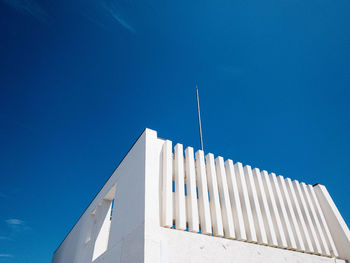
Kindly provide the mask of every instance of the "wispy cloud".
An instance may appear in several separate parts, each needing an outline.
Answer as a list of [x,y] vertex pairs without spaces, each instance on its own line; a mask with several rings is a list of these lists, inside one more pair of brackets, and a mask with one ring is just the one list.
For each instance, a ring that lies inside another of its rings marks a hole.
[[36,2],[33,0],[0,0],[9,6],[15,9],[19,12],[32,16],[42,21],[46,21],[48,16],[47,12]]
[[111,1],[108,3],[104,1],[102,1],[101,4],[102,6],[109,15],[124,28],[132,33],[136,33],[136,31],[124,18],[115,2]]
[[16,238],[24,233],[25,233],[32,229],[28,226],[26,222],[20,219],[15,218],[11,218],[6,220],[5,221],[9,229],[9,231],[8,235],[6,235],[0,236],[0,240],[5,240],[12,241],[16,240]]
[[25,225],[25,222],[23,220],[17,219],[8,219],[4,221],[6,222],[6,223],[10,225],[17,225],[15,226],[21,225]]
[[25,221],[19,219],[13,218],[11,219],[9,219],[5,220],[5,221],[12,232],[10,238],[14,237],[18,234],[24,231],[30,230],[30,228]]

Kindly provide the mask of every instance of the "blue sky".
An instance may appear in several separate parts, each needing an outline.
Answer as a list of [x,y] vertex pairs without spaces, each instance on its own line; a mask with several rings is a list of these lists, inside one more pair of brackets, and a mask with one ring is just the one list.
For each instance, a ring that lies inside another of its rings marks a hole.
[[19,263],[37,263],[50,262],[53,252],[141,132],[147,127],[157,130],[160,137],[199,148],[195,96],[195,84],[199,85],[205,149],[215,154],[309,183],[321,183],[326,185],[348,225],[350,221],[349,191],[350,179],[349,163],[350,157],[350,2],[346,0],[331,1],[287,0],[258,1],[254,0],[185,1],[91,0],[60,1],[38,0],[0,0],[0,241],[0,262]]

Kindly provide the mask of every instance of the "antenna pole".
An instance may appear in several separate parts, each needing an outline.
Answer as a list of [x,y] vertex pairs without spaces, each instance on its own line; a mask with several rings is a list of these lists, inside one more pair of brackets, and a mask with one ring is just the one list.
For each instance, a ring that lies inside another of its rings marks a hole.
[[203,152],[203,146],[202,131],[201,124],[200,109],[199,98],[199,94],[197,84],[196,87],[196,95],[197,103],[198,119],[199,126],[200,140],[201,149]]

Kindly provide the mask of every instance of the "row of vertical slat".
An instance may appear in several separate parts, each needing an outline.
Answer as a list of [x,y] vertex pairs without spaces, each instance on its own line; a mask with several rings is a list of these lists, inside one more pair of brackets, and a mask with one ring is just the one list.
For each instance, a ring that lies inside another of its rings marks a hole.
[[162,161],[162,197],[161,224],[165,227],[249,242],[331,257],[338,257],[337,251],[313,187],[309,185],[264,171],[260,171],[257,167],[253,169],[248,165],[244,166],[238,162],[234,164],[232,160],[225,161],[221,156],[214,159],[213,154],[204,155],[203,151],[199,150],[195,154],[192,147],[187,148],[184,155],[182,144],[175,145],[173,154],[171,141],[165,141],[163,148]]

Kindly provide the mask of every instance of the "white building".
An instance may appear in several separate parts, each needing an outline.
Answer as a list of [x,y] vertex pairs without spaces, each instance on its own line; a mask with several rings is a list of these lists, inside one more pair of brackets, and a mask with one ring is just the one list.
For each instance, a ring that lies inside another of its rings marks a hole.
[[171,141],[158,138],[156,131],[146,129],[139,138],[55,252],[52,263],[144,263],[207,263],[220,262],[224,263],[247,262],[251,263],[310,262],[322,262],[326,263],[350,261],[350,231],[323,184],[313,186],[253,168],[218,157],[198,151],[194,155],[193,148],[189,147],[184,151],[182,145],[178,144],[173,148]]

